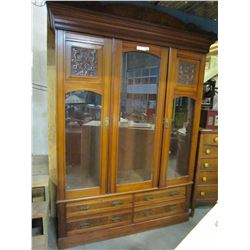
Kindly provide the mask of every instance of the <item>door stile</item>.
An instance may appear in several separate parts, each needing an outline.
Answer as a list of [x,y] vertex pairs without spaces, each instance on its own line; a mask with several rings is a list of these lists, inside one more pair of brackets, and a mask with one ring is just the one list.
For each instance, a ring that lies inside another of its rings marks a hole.
[[110,190],[111,193],[116,192],[116,175],[117,171],[118,151],[118,131],[120,103],[120,89],[121,83],[120,85],[121,78],[120,80],[121,72],[121,64],[122,46],[122,42],[118,40],[113,39],[112,54],[112,77],[111,81],[110,110],[110,133],[109,140],[110,138],[109,145],[109,162],[110,170],[109,174]]
[[169,158],[170,136],[172,125],[172,112],[173,106],[174,88],[175,84],[176,66],[175,68],[176,62],[177,50],[175,49],[170,48],[169,57],[169,61],[167,84],[167,89],[165,103],[164,123],[163,130],[163,139],[162,148],[161,159],[160,178],[159,185],[160,187],[164,187],[166,186],[166,182],[167,164]]

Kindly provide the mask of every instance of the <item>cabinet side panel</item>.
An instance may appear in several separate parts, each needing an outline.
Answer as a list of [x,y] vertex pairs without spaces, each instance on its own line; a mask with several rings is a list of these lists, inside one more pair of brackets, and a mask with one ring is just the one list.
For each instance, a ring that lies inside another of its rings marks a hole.
[[49,189],[50,195],[51,217],[56,217],[56,207],[55,203],[56,199],[57,174],[57,163],[56,132],[56,97],[55,99],[56,93],[56,75],[55,52],[55,35],[48,27],[47,46],[47,70],[48,92],[48,153],[49,165],[50,187]]

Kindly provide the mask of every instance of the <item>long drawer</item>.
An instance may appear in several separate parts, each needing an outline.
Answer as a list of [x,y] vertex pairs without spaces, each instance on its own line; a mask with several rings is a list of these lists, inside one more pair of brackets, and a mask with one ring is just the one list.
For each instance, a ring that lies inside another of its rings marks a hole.
[[197,187],[197,191],[196,195],[197,201],[200,200],[217,200],[218,198],[218,186],[216,185],[211,185],[209,186],[199,186]]
[[216,158],[212,159],[200,159],[200,163],[199,167],[201,171],[217,171],[218,169],[218,159]]
[[132,222],[132,210],[124,210],[119,212],[108,214],[101,214],[99,215],[86,217],[81,219],[73,220],[68,220],[67,226],[67,230],[68,234],[81,233],[85,231],[89,231],[94,230],[116,226],[124,225],[128,224]]
[[198,181],[198,185],[216,184],[218,184],[218,172],[207,172],[203,171],[199,173]]
[[99,213],[110,212],[122,209],[131,208],[132,208],[132,195],[128,194],[129,195],[123,195],[113,196],[102,198],[103,197],[98,198],[75,202],[67,203],[66,208],[67,219],[68,218],[74,218],[81,217],[84,215],[88,216],[89,215]]
[[162,190],[158,190],[146,192],[135,194],[134,200],[135,206],[145,205],[149,204],[162,202],[171,200],[184,198],[186,193],[186,188],[184,187],[175,187],[177,188],[173,188]]
[[176,200],[158,204],[153,206],[143,206],[137,207],[135,208],[134,217],[134,222],[137,222],[144,221],[161,217],[165,217],[171,215],[179,213],[184,212],[185,206],[185,200],[183,199],[179,200]]
[[201,153],[200,157],[205,158],[217,158],[218,156],[218,146],[206,145],[204,145]]

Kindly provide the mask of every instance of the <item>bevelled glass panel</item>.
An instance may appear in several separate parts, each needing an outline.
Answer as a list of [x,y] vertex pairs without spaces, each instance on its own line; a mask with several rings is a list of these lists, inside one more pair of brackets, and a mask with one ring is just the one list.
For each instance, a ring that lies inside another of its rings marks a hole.
[[147,181],[152,179],[152,174],[154,147],[156,108],[158,87],[160,59],[157,57],[148,53],[142,52],[128,52],[123,53],[122,66],[122,79],[120,99],[119,143],[118,148],[118,159],[117,184],[123,184]]
[[179,61],[178,78],[178,85],[194,85],[195,83],[196,65],[196,64],[189,62],[183,61]]
[[96,77],[97,76],[98,64],[98,50],[96,49],[85,48],[72,46],[71,49],[71,75],[74,76],[92,77]]
[[76,91],[65,94],[65,110],[66,154],[66,188],[67,190],[93,187],[100,186],[100,140],[101,128],[102,96],[96,93],[88,91]]
[[195,101],[188,97],[178,97],[174,99],[173,106],[173,111],[172,124],[170,144],[169,154],[168,167],[167,179],[171,179],[176,178],[183,176],[187,176],[189,168],[189,159],[191,146],[193,123],[194,111],[195,105]]

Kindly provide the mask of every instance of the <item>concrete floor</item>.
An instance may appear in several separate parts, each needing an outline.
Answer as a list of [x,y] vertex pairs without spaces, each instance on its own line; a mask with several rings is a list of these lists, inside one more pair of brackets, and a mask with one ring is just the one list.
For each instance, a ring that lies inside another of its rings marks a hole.
[[[113,239],[77,246],[78,247],[69,248],[69,250],[165,250],[174,249],[198,223],[207,213],[213,206],[201,206],[195,210],[194,217],[190,218],[189,221],[180,224],[169,226],[164,227],[157,229],[152,230]],[[48,250],[57,250],[56,239],[54,222],[52,219],[49,224],[49,235]]]

